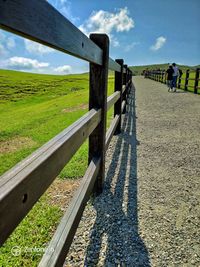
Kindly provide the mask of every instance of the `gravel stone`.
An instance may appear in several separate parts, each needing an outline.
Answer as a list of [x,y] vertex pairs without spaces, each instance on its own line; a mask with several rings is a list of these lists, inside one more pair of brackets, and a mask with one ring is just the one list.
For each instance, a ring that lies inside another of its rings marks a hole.
[[181,267],[200,266],[200,185],[200,97],[196,95],[179,90],[175,93],[168,93],[166,85],[141,77],[134,77],[133,81],[136,89],[132,90],[127,108],[127,112],[124,116],[121,134],[114,136],[109,146],[106,157],[106,173],[104,190],[102,194],[88,202],[74,240],[66,259],[65,266],[112,267],[118,266],[143,267],[147,266],[164,267]]

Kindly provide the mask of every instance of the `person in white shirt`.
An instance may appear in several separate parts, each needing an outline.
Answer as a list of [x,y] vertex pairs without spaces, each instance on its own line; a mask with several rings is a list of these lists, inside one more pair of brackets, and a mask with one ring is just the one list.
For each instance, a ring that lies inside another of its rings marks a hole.
[[176,92],[176,85],[179,72],[179,70],[175,63],[172,64],[172,65],[174,72],[173,71],[172,83],[172,87],[174,92]]

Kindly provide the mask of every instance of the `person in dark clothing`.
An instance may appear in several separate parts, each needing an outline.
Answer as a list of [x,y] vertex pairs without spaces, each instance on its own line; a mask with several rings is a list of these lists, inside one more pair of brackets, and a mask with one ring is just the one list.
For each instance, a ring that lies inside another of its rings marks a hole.
[[169,67],[166,72],[167,76],[167,80],[168,92],[172,91],[173,87],[172,83],[174,70],[173,69],[172,65],[169,65]]

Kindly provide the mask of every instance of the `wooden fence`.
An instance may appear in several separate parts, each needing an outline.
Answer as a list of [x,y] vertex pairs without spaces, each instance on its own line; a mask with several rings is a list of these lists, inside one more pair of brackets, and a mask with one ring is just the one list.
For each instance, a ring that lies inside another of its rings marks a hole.
[[[109,38],[104,34],[91,34],[89,39],[77,28],[46,1],[42,0],[22,0],[8,1],[0,0],[0,28],[9,31],[66,53],[88,61],[90,67],[89,76],[89,112],[14,167],[5,173],[0,179],[0,244],[2,245],[12,232],[27,214],[72,157],[85,140],[89,137],[88,167],[79,188],[62,219],[50,243],[46,253],[44,254],[39,266],[62,266],[74,236],[86,204],[92,192],[99,194],[102,192],[105,172],[105,153],[113,134],[120,133],[122,113],[125,112],[127,99],[128,94],[132,84],[132,73],[122,59],[116,59],[115,61],[109,57]],[[107,98],[108,69],[113,70],[115,75],[115,92]],[[106,118],[107,110],[114,106],[114,118],[107,132],[106,131]]]
[[[180,75],[178,76],[177,83],[177,88],[182,89],[186,90],[184,91],[192,90],[195,94],[200,93],[200,88],[199,83],[200,77],[199,79],[200,68],[197,68],[195,72],[188,69],[187,71],[180,76]],[[166,78],[167,79],[166,71],[164,70],[148,70],[145,76],[156,81],[163,82],[161,83],[165,83],[167,82]],[[190,80],[191,82],[192,80],[193,84],[189,83]],[[194,77],[190,77],[193,75],[194,75]],[[183,80],[183,84],[182,82]],[[198,91],[199,89],[199,93]]]

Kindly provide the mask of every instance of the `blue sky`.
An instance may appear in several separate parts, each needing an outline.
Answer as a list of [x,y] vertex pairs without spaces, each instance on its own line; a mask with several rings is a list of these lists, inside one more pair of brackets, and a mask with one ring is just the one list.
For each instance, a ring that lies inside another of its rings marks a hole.
[[[200,0],[103,0],[99,1],[85,0],[47,0],[52,5],[87,35],[91,32],[104,32],[108,34],[111,42],[110,51],[110,57],[114,58],[123,58],[127,65],[142,65],[149,64],[175,62],[179,64],[196,65],[200,64],[200,36],[199,32],[200,16]],[[88,62],[73,57],[24,39],[13,34],[0,30],[0,68],[14,69],[18,70],[43,73],[53,73],[58,74],[86,72],[88,69]]]

